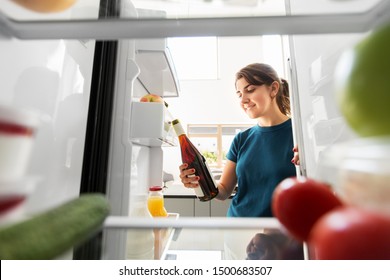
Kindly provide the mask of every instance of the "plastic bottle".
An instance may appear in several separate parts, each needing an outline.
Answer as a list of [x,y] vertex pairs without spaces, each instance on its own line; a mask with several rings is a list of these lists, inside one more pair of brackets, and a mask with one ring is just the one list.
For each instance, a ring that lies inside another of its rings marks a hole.
[[[155,238],[153,229],[129,229],[127,234],[126,255],[127,259],[140,260],[154,260],[154,246]],[[147,194],[137,194],[132,201],[134,204],[131,209],[129,217],[152,219],[152,217],[147,207]]]
[[187,163],[189,168],[194,168],[195,172],[194,176],[200,176],[199,185],[201,187],[194,188],[195,193],[200,201],[208,201],[214,198],[218,194],[218,190],[217,185],[212,176],[205,159],[203,156],[192,143],[189,139],[185,133],[179,120],[177,118],[171,122],[179,139],[180,146],[182,159],[183,163]]
[[149,188],[149,194],[147,202],[149,213],[154,217],[166,217],[169,215],[168,214],[164,206],[164,198],[162,190],[162,187],[158,186],[154,186]]

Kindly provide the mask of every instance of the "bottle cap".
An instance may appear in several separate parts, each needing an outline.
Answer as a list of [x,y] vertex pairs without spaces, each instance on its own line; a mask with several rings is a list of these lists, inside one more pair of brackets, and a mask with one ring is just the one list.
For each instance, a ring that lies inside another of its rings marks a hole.
[[151,191],[161,191],[162,189],[162,187],[160,186],[153,186],[148,189]]

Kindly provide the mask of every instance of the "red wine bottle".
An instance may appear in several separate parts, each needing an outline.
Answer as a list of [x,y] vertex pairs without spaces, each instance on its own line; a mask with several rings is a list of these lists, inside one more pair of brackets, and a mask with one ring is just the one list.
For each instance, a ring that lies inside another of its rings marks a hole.
[[200,201],[208,201],[214,198],[218,194],[218,190],[217,185],[212,176],[205,159],[195,146],[194,146],[185,133],[179,120],[175,118],[172,122],[173,127],[178,137],[181,151],[181,155],[183,163],[187,163],[189,168],[195,168],[195,174],[191,176],[200,176],[199,187],[195,188],[194,189],[196,195]]

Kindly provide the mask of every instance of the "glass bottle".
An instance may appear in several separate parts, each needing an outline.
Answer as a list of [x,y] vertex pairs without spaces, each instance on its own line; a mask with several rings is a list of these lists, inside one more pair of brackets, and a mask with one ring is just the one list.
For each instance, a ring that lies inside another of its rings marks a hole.
[[208,167],[205,159],[195,146],[194,146],[185,133],[183,128],[179,120],[177,118],[171,122],[179,139],[180,146],[182,159],[183,163],[187,163],[189,168],[194,168],[196,173],[192,176],[200,176],[199,187],[195,188],[194,189],[196,195],[200,201],[208,201],[214,198],[218,194],[218,190],[217,185]]
[[149,188],[149,193],[147,203],[150,214],[154,217],[166,217],[169,215],[168,214],[164,206],[164,199],[162,189],[162,187],[158,186],[154,186]]

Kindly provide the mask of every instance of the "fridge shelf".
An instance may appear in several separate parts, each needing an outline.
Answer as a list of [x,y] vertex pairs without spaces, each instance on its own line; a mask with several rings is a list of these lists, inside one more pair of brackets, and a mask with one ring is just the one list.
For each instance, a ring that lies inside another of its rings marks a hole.
[[[365,11],[348,12],[349,8],[353,7],[354,3],[344,5],[344,9],[340,13],[306,14],[299,14],[289,15],[288,11],[277,15],[247,13],[242,15],[230,15],[210,17],[207,13],[186,18],[185,16],[169,18],[137,18],[137,15],[131,14],[127,16],[117,15],[117,18],[97,18],[97,11],[91,11],[95,14],[82,18],[74,18],[70,15],[66,14],[42,16],[36,15],[25,17],[18,15],[11,17],[6,10],[0,11],[0,37],[11,38],[17,38],[22,40],[41,39],[85,39],[108,40],[139,38],[157,38],[187,36],[245,36],[267,34],[320,34],[365,32],[389,19],[390,3],[386,0],[378,1],[369,4]],[[122,7],[118,13],[125,13],[126,7]],[[340,10],[335,2],[333,8]]]
[[[119,233],[126,235],[129,232],[141,231],[148,232],[153,231],[155,236],[154,243],[154,259],[166,260],[173,259],[172,256],[179,252],[185,253],[189,249],[192,254],[191,259],[195,258],[198,254],[215,251],[217,249],[227,253],[235,251],[240,252],[238,259],[245,259],[247,246],[249,241],[257,234],[265,230],[282,229],[277,219],[273,218],[237,218],[233,219],[226,217],[211,218],[205,217],[182,217],[175,213],[169,213],[168,218],[153,218],[155,219],[135,217],[131,218],[127,216],[111,216],[107,217],[103,225],[104,232]],[[225,255],[227,260],[231,255]],[[150,243],[145,245],[149,248]]]
[[158,228],[178,228],[207,229],[251,229],[266,228],[279,229],[282,227],[276,218],[236,218],[232,219],[225,217],[215,217],[211,218],[207,217],[181,217],[177,219],[158,219],[132,218],[124,216],[108,216],[103,225],[104,229],[143,229],[147,228],[151,229]]
[[174,133],[168,111],[164,104],[155,102],[132,102],[131,107],[131,117],[130,138],[132,143],[139,145],[152,147],[157,146],[176,146],[176,137]]

